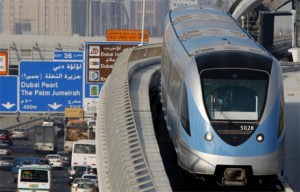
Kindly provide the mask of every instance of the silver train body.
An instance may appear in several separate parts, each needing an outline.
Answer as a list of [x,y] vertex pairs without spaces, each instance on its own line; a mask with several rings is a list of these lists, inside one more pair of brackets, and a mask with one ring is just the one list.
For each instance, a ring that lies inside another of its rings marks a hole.
[[221,175],[223,184],[244,185],[248,176],[275,176],[281,173],[284,167],[284,107],[282,73],[280,64],[272,55],[254,41],[251,37],[226,11],[207,7],[194,6],[178,8],[170,11],[166,18],[162,57],[161,78],[161,97],[165,119],[171,140],[177,154],[178,162],[181,167],[191,173],[199,175]]

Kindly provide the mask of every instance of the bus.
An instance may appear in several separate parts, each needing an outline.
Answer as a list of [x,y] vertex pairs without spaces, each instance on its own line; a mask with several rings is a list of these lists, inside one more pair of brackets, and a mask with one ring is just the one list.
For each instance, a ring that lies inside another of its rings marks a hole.
[[51,191],[52,181],[52,169],[50,165],[24,165],[22,166],[21,166],[18,172],[18,182],[17,186],[18,192],[41,191],[46,191],[50,192]]
[[93,169],[95,172],[96,166],[96,145],[95,140],[80,140],[73,143],[72,155],[71,166],[78,165],[90,165]]

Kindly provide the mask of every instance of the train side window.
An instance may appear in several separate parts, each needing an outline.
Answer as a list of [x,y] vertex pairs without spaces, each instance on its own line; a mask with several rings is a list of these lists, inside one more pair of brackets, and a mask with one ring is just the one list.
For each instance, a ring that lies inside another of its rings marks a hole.
[[170,75],[168,83],[168,92],[170,96],[171,101],[173,104],[175,110],[178,111],[179,106],[179,102],[176,100],[179,98],[180,94],[181,93],[177,90],[180,90],[181,82],[180,76],[179,75],[174,67],[171,67],[170,71]]
[[283,134],[285,127],[285,123],[284,125],[285,120],[284,105],[284,94],[282,89],[281,93],[280,106],[279,122],[278,137],[279,137]]
[[[164,76],[166,82],[168,79],[168,77],[167,77],[170,70],[170,63],[171,61],[168,55],[170,55],[166,53],[164,54],[165,56],[163,57],[162,66],[162,70],[161,68],[162,72],[163,77]],[[167,50],[164,51],[167,52]]]
[[191,136],[190,127],[189,115],[188,106],[187,92],[185,84],[183,84],[183,90],[182,95],[181,106],[180,119],[182,127],[183,127],[187,134]]

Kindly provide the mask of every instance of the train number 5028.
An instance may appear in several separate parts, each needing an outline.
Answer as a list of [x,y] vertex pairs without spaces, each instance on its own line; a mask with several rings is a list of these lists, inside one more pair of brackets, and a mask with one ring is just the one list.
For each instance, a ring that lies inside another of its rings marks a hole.
[[254,126],[245,125],[241,125],[240,128],[241,131],[253,131],[254,130]]

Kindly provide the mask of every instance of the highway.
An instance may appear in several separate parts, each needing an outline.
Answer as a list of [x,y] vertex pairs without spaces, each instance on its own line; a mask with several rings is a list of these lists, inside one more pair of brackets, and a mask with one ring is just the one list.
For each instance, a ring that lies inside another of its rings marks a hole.
[[[45,154],[35,154],[33,147],[33,132],[30,132],[30,135],[28,140],[14,140],[14,143],[12,147],[11,145],[12,151],[12,156],[16,157],[23,156],[33,156],[44,157],[47,155]],[[67,169],[66,167],[64,170],[56,170],[56,168],[53,172],[53,180],[52,191],[55,192],[66,192],[70,191],[70,186],[68,182]],[[5,191],[7,192],[12,191],[16,191],[17,187],[17,183],[14,183],[11,171],[0,170],[0,192]],[[59,138],[58,141],[58,151],[63,150],[63,138]]]

